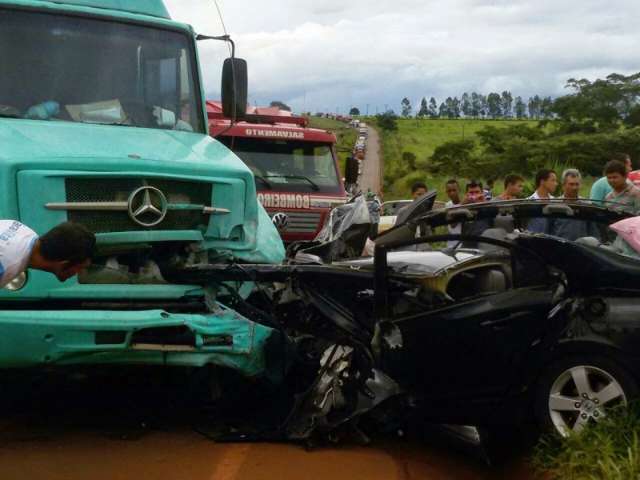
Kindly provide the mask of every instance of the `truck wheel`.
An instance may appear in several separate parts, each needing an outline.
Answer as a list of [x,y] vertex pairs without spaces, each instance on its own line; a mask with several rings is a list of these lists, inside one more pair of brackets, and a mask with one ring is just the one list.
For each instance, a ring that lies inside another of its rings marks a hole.
[[554,432],[566,437],[572,432],[579,433],[589,424],[602,420],[612,408],[626,404],[638,394],[637,381],[615,362],[606,357],[598,355],[591,356],[577,355],[561,359],[550,366],[542,376],[537,385],[534,407],[536,418],[543,431]]

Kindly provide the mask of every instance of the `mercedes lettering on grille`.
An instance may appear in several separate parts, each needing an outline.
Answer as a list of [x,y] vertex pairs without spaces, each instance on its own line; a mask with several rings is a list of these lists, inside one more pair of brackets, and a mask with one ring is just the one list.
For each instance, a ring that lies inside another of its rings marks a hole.
[[156,188],[151,186],[143,186],[133,191],[129,197],[128,202],[128,213],[131,219],[138,224],[144,227],[152,227],[161,223],[164,219],[168,210],[168,202],[163,192]]

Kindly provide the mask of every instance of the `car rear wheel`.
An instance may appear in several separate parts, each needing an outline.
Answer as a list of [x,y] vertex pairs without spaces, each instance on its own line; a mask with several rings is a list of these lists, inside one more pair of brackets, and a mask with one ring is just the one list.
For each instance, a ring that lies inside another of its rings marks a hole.
[[581,432],[588,424],[602,421],[613,408],[626,405],[638,393],[637,382],[620,366],[606,357],[598,356],[573,356],[561,360],[552,365],[542,377],[538,385],[535,403],[535,411],[537,419],[545,431],[554,431],[563,436]]

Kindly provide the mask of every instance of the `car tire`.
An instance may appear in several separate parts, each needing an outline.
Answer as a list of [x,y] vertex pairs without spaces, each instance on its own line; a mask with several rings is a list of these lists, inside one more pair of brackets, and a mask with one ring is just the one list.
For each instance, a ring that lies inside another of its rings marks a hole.
[[572,355],[560,359],[549,366],[541,376],[537,384],[534,401],[534,411],[537,422],[542,432],[552,432],[565,436],[572,432],[579,432],[587,425],[605,418],[608,411],[615,406],[625,405],[638,395],[638,384],[635,378],[616,362],[607,357],[599,355]]

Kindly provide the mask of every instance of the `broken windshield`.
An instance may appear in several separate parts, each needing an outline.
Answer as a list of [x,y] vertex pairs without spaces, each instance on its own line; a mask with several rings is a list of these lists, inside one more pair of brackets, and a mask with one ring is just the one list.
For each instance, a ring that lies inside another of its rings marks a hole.
[[[260,139],[219,137],[219,139],[233,150],[249,167],[259,181],[256,188],[278,191],[340,193],[340,184],[331,145],[322,143]],[[268,187],[264,180],[268,182]]]
[[204,132],[196,78],[193,45],[188,36],[181,33],[131,24],[77,17],[2,9],[0,13],[0,54],[3,70],[0,79],[0,111],[4,117],[105,124]]

